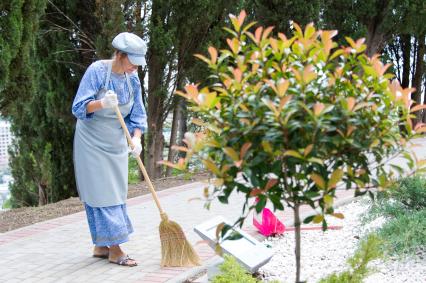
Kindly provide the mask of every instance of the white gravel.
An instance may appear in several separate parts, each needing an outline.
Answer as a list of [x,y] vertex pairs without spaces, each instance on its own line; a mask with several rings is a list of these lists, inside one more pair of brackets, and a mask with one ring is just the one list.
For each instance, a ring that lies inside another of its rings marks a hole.
[[[322,230],[302,231],[301,250],[301,279],[310,283],[316,282],[334,272],[339,272],[348,268],[346,260],[353,255],[361,238],[366,234],[381,226],[386,221],[383,217],[377,219],[365,226],[361,226],[360,217],[368,208],[371,203],[366,199],[356,200],[336,210],[345,214],[345,219],[341,220],[333,217],[327,218],[329,225],[344,226],[339,230],[330,230],[323,233]],[[426,253],[424,249],[414,257],[403,259],[389,259],[385,261],[379,260],[370,263],[370,267],[375,267],[377,272],[369,276],[364,282],[369,283],[379,283],[383,282],[390,283],[408,282],[413,283],[426,282]],[[274,280],[282,282],[295,282],[294,232],[286,232],[281,236],[264,240],[265,244],[272,246],[275,253],[271,261],[259,270],[263,280],[267,282]]]

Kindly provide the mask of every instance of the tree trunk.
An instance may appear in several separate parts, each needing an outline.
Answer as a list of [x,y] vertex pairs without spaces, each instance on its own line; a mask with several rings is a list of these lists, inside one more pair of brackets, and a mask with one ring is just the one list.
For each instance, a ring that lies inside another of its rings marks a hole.
[[[147,164],[146,168],[149,175],[153,179],[161,177],[161,171],[162,167],[156,163],[164,158],[162,156],[164,143],[163,130],[164,101],[166,98],[166,90],[163,85],[164,77],[164,72],[167,62],[165,59],[166,54],[163,54],[164,49],[162,49],[154,43],[163,40],[166,31],[163,30],[163,33],[159,32],[153,33],[150,34],[150,44],[148,50],[148,93],[149,93],[147,101],[148,107],[147,111],[148,116],[147,153]],[[150,19],[153,26],[162,26],[166,16],[162,10],[161,3],[154,1],[152,5],[152,10]]]
[[[148,125],[149,129],[148,133],[147,156],[147,171],[150,177],[154,179],[161,176],[161,167],[156,163],[164,158],[162,158],[163,148],[163,139],[164,139],[162,131],[163,129],[162,119],[163,107],[163,99],[157,95],[155,95],[155,91],[151,90],[150,89],[148,99]],[[150,69],[150,81],[157,79],[155,78],[151,79],[151,67]]]
[[383,48],[385,41],[385,35],[382,33],[377,31],[377,26],[373,23],[368,26],[366,41],[367,46],[366,53],[369,57],[371,57],[377,53],[380,53]]
[[388,35],[384,31],[382,27],[384,19],[387,15],[386,14],[388,10],[388,6],[390,5],[390,1],[386,0],[377,2],[377,13],[365,23],[367,28],[366,42],[367,46],[366,52],[368,56],[372,56],[377,53],[380,53],[383,48],[386,41]]
[[[187,121],[188,115],[187,108],[187,104],[186,100],[182,99],[181,99],[179,107],[180,109],[181,114],[180,116],[180,120],[178,124],[179,125],[178,134],[178,139],[177,141],[178,145],[184,146],[183,139],[184,139],[184,135],[187,131]],[[179,157],[180,157],[184,158],[186,155],[186,153],[184,152],[179,152]]]
[[156,162],[162,160],[163,144],[163,132],[162,134],[163,126],[162,120],[164,109],[163,110],[164,96],[161,90],[162,87],[161,82],[163,66],[162,67],[159,60],[157,61],[156,55],[153,54],[150,59],[149,68],[149,85],[148,90],[149,94],[148,99],[148,124],[147,147],[147,171],[151,178],[156,178],[161,176],[161,168]]
[[402,77],[401,85],[404,89],[409,87],[410,77],[410,70],[411,64],[410,66],[411,50],[411,35],[405,34],[401,35],[402,57],[402,66],[403,64]]
[[47,204],[47,198],[46,185],[39,183],[38,184],[38,206],[43,206]]
[[[180,127],[182,112],[181,106],[182,104],[183,98],[177,95],[176,94],[174,98],[173,119],[171,133],[169,144],[168,161],[170,162],[174,162],[177,154],[176,150],[172,149],[173,145],[179,144],[178,135]],[[178,56],[177,76],[176,83],[176,89],[183,89],[184,74],[184,70],[183,68],[184,64],[182,56]],[[166,171],[166,176],[171,176],[172,171],[171,167],[167,166]]]
[[[177,95],[174,99],[173,119],[172,124],[171,133],[169,143],[168,161],[171,162],[175,162],[176,152],[172,147],[177,144],[178,123],[179,123],[180,118],[181,114],[180,108],[179,106],[181,98]],[[168,166],[167,165],[165,175],[167,176],[171,176],[172,174],[172,167]]]
[[300,209],[300,204],[296,203],[293,210],[294,210],[294,216],[295,236],[295,247],[296,267],[296,278],[295,282],[298,283],[303,281],[300,281],[301,267],[300,260],[301,262],[301,232]]
[[[426,104],[426,78],[424,81],[424,87],[425,91],[423,97],[423,103]],[[423,123],[426,123],[426,111],[423,111],[423,120],[422,118]]]
[[[413,98],[412,98],[416,103],[413,105],[417,105],[422,104],[422,86],[424,71],[424,66],[425,44],[425,35],[420,35],[418,38],[417,59],[416,61],[415,74],[413,80],[413,87],[417,89],[416,90],[413,94]],[[416,118],[413,122],[414,125],[422,121],[422,113],[425,112],[421,110],[416,112]]]

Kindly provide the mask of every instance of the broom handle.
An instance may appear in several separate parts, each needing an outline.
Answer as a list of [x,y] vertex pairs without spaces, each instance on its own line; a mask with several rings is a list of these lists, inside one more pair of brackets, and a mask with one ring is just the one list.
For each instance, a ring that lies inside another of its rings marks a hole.
[[[160,212],[161,215],[164,215],[165,213],[161,206],[157,195],[153,185],[144,166],[140,157],[141,156],[137,156],[136,159],[140,169],[141,170],[146,181],[149,189]],[[119,106],[115,106],[115,111],[125,134],[128,142],[132,150],[134,147],[134,145],[132,141],[131,136],[125,123],[121,113],[118,107]]]

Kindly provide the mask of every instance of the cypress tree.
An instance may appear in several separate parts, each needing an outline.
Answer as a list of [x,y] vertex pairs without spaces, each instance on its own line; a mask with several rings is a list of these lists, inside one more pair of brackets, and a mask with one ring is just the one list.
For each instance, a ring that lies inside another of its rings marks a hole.
[[1,52],[0,61],[0,94],[1,92],[0,103],[1,110],[4,116],[7,111],[6,107],[10,99],[4,91],[6,87],[9,77],[9,68],[12,61],[17,55],[22,38],[23,28],[23,17],[22,12],[24,0],[12,0],[10,1],[4,1],[0,2],[0,54]]
[[[47,7],[45,0],[33,1],[21,1],[22,5],[9,5],[17,10],[10,14],[16,15],[17,19],[7,18],[9,22],[21,23],[22,27],[14,27],[17,31],[22,30],[20,37],[14,41],[19,42],[16,54],[9,64],[6,59],[1,62],[3,72],[8,72],[8,82],[2,93],[2,113],[6,113],[12,123],[12,128],[15,138],[12,148],[10,165],[12,174],[15,180],[11,187],[12,203],[13,207],[32,205],[42,205],[76,195],[72,157],[73,139],[75,120],[71,113],[71,105],[80,80],[87,66],[97,58],[96,49],[97,38],[102,35],[97,31],[101,25],[95,16],[96,3],[92,1],[68,1],[62,0],[48,1]],[[13,55],[13,49],[9,53]]]
[[1,63],[2,80],[1,93],[1,111],[12,123],[12,131],[15,136],[11,152],[11,171],[15,181],[11,188],[13,206],[32,205],[38,199],[38,190],[46,181],[46,177],[42,172],[46,164],[43,159],[46,150],[40,147],[40,143],[34,140],[39,136],[32,123],[35,117],[33,101],[37,99],[38,87],[38,75],[36,71],[37,67],[36,44],[40,17],[44,12],[46,0],[30,0],[26,1],[11,1],[8,7],[2,5],[2,32],[1,47],[5,55]]

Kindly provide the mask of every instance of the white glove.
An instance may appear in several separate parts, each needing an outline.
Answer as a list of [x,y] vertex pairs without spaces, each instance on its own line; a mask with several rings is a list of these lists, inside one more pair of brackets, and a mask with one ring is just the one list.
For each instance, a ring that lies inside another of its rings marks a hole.
[[114,92],[110,90],[108,90],[105,94],[105,96],[100,100],[101,102],[102,108],[113,108],[117,106],[118,105],[118,101],[117,94]]
[[129,152],[133,155],[132,156],[136,158],[136,157],[140,156],[140,155],[142,151],[141,138],[139,137],[134,136],[132,139],[132,144],[133,142],[134,148]]

